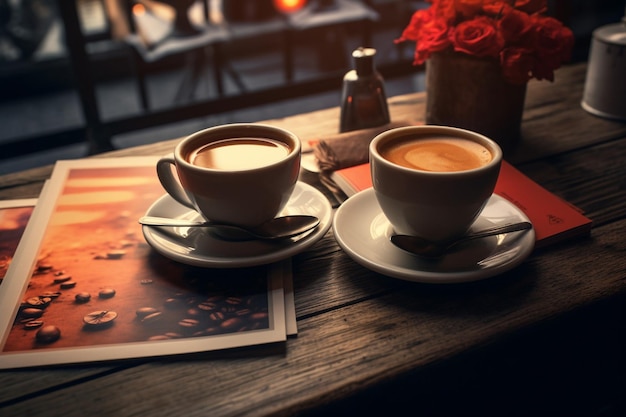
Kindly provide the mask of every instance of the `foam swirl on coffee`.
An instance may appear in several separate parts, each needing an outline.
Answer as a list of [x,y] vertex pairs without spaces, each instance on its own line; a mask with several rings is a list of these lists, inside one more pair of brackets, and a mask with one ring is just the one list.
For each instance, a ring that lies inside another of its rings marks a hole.
[[452,137],[434,137],[430,138],[416,138],[395,142],[381,149],[381,155],[386,159],[396,164],[409,168],[427,171],[444,172],[463,171],[478,168],[487,164],[492,160],[491,152],[484,146],[474,141]]

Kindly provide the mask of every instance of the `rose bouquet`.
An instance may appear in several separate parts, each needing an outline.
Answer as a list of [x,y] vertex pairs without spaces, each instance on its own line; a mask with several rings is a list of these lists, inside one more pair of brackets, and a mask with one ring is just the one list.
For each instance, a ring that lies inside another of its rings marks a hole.
[[416,11],[401,36],[396,42],[415,41],[416,45],[413,64],[422,65],[434,52],[453,51],[477,57],[499,61],[504,79],[514,84],[524,84],[532,78],[554,81],[554,70],[570,59],[574,41],[573,33],[559,21],[543,14],[547,11],[547,0],[428,0],[431,4],[429,8]]

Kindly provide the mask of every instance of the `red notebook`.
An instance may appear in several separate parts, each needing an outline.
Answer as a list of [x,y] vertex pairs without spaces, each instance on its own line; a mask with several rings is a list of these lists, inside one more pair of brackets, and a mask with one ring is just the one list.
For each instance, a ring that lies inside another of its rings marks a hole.
[[[495,193],[507,199],[523,211],[533,224],[536,235],[536,246],[540,247],[575,236],[589,234],[593,222],[583,214],[581,210],[544,188],[508,163],[503,162],[498,181],[495,189]],[[334,172],[331,177],[340,188],[349,196],[372,186],[369,163],[346,168]]]

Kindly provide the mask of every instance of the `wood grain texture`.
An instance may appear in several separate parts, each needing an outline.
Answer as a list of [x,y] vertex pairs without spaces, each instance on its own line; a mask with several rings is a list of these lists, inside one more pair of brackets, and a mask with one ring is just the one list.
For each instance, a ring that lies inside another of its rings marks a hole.
[[[190,415],[248,415],[291,415],[296,411],[342,398],[345,394],[396,378],[434,362],[444,361],[469,349],[475,349],[534,323],[550,319],[564,312],[604,297],[620,283],[624,285],[624,271],[601,266],[611,264],[611,258],[626,251],[626,245],[621,237],[626,231],[626,221],[621,221],[584,244],[568,245],[546,255],[535,256],[526,266],[489,282],[458,286],[428,286],[402,284],[394,291],[299,320],[299,336],[288,341],[284,349],[264,355],[244,351],[197,355],[177,361],[161,360],[129,368],[10,407],[5,410],[20,415],[25,412],[43,415],[50,404],[65,404],[79,398],[90,398],[89,403],[69,415],[78,415],[82,412],[99,412],[103,415]],[[343,277],[341,290],[357,287],[365,281],[388,280],[374,273],[355,278]],[[580,255],[582,249],[597,262],[591,265]]]

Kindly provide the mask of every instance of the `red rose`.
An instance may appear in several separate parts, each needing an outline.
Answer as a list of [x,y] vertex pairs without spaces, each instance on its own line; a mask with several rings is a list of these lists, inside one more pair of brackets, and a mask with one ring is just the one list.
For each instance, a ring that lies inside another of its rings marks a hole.
[[470,19],[475,17],[478,13],[482,11],[482,8],[484,0],[456,0],[455,3],[457,11],[462,14],[464,19]]
[[398,43],[406,41],[418,41],[422,27],[426,23],[432,20],[433,8],[429,8],[424,10],[422,9],[415,12],[412,16],[410,22],[406,27],[403,32],[400,38],[397,39],[393,42]]
[[464,53],[480,57],[498,57],[500,52],[504,46],[504,39],[495,26],[494,20],[485,16],[481,16],[469,21],[464,21],[450,31],[451,40],[455,51]]
[[446,49],[450,44],[448,33],[449,27],[444,19],[433,19],[433,20],[423,25],[416,46],[414,58],[414,65],[420,65],[424,63],[431,53]]
[[484,13],[488,15],[493,17],[497,16],[502,13],[513,8],[509,1],[507,2],[500,0],[484,0],[482,7]]
[[510,82],[514,84],[523,84],[529,81],[532,77],[536,62],[536,59],[533,51],[525,48],[511,47],[513,48],[506,48],[501,52],[500,57],[501,64],[504,77]]
[[528,15],[536,14],[544,12],[547,10],[547,4],[546,0],[518,0],[514,1],[490,0],[483,0],[483,4],[482,8],[484,13],[491,16],[499,16],[510,12],[510,10],[517,10]]
[[572,32],[556,19],[547,16],[533,15],[530,19],[535,38],[535,49],[537,54],[540,59],[556,63],[555,69],[562,63],[570,59],[571,53],[574,43],[574,37]]
[[515,8],[524,12],[530,15],[540,13],[544,13],[547,9],[547,0],[515,0]]
[[431,5],[428,9],[415,12],[400,38],[395,41],[397,43],[409,40],[416,42],[414,57],[414,64],[421,65],[435,52],[450,49],[458,52],[477,57],[499,58],[504,75],[510,82],[525,83],[531,78],[554,80],[554,71],[570,58],[574,40],[573,33],[556,19],[542,15],[547,9],[547,0],[427,0]]
[[433,5],[429,8],[433,9],[434,16],[444,19],[450,24],[454,22],[457,16],[457,12],[455,4],[456,0],[436,0],[432,1]]
[[514,43],[520,41],[530,30],[532,26],[530,18],[527,14],[514,9],[509,8],[498,21],[498,27],[504,38],[507,43]]

